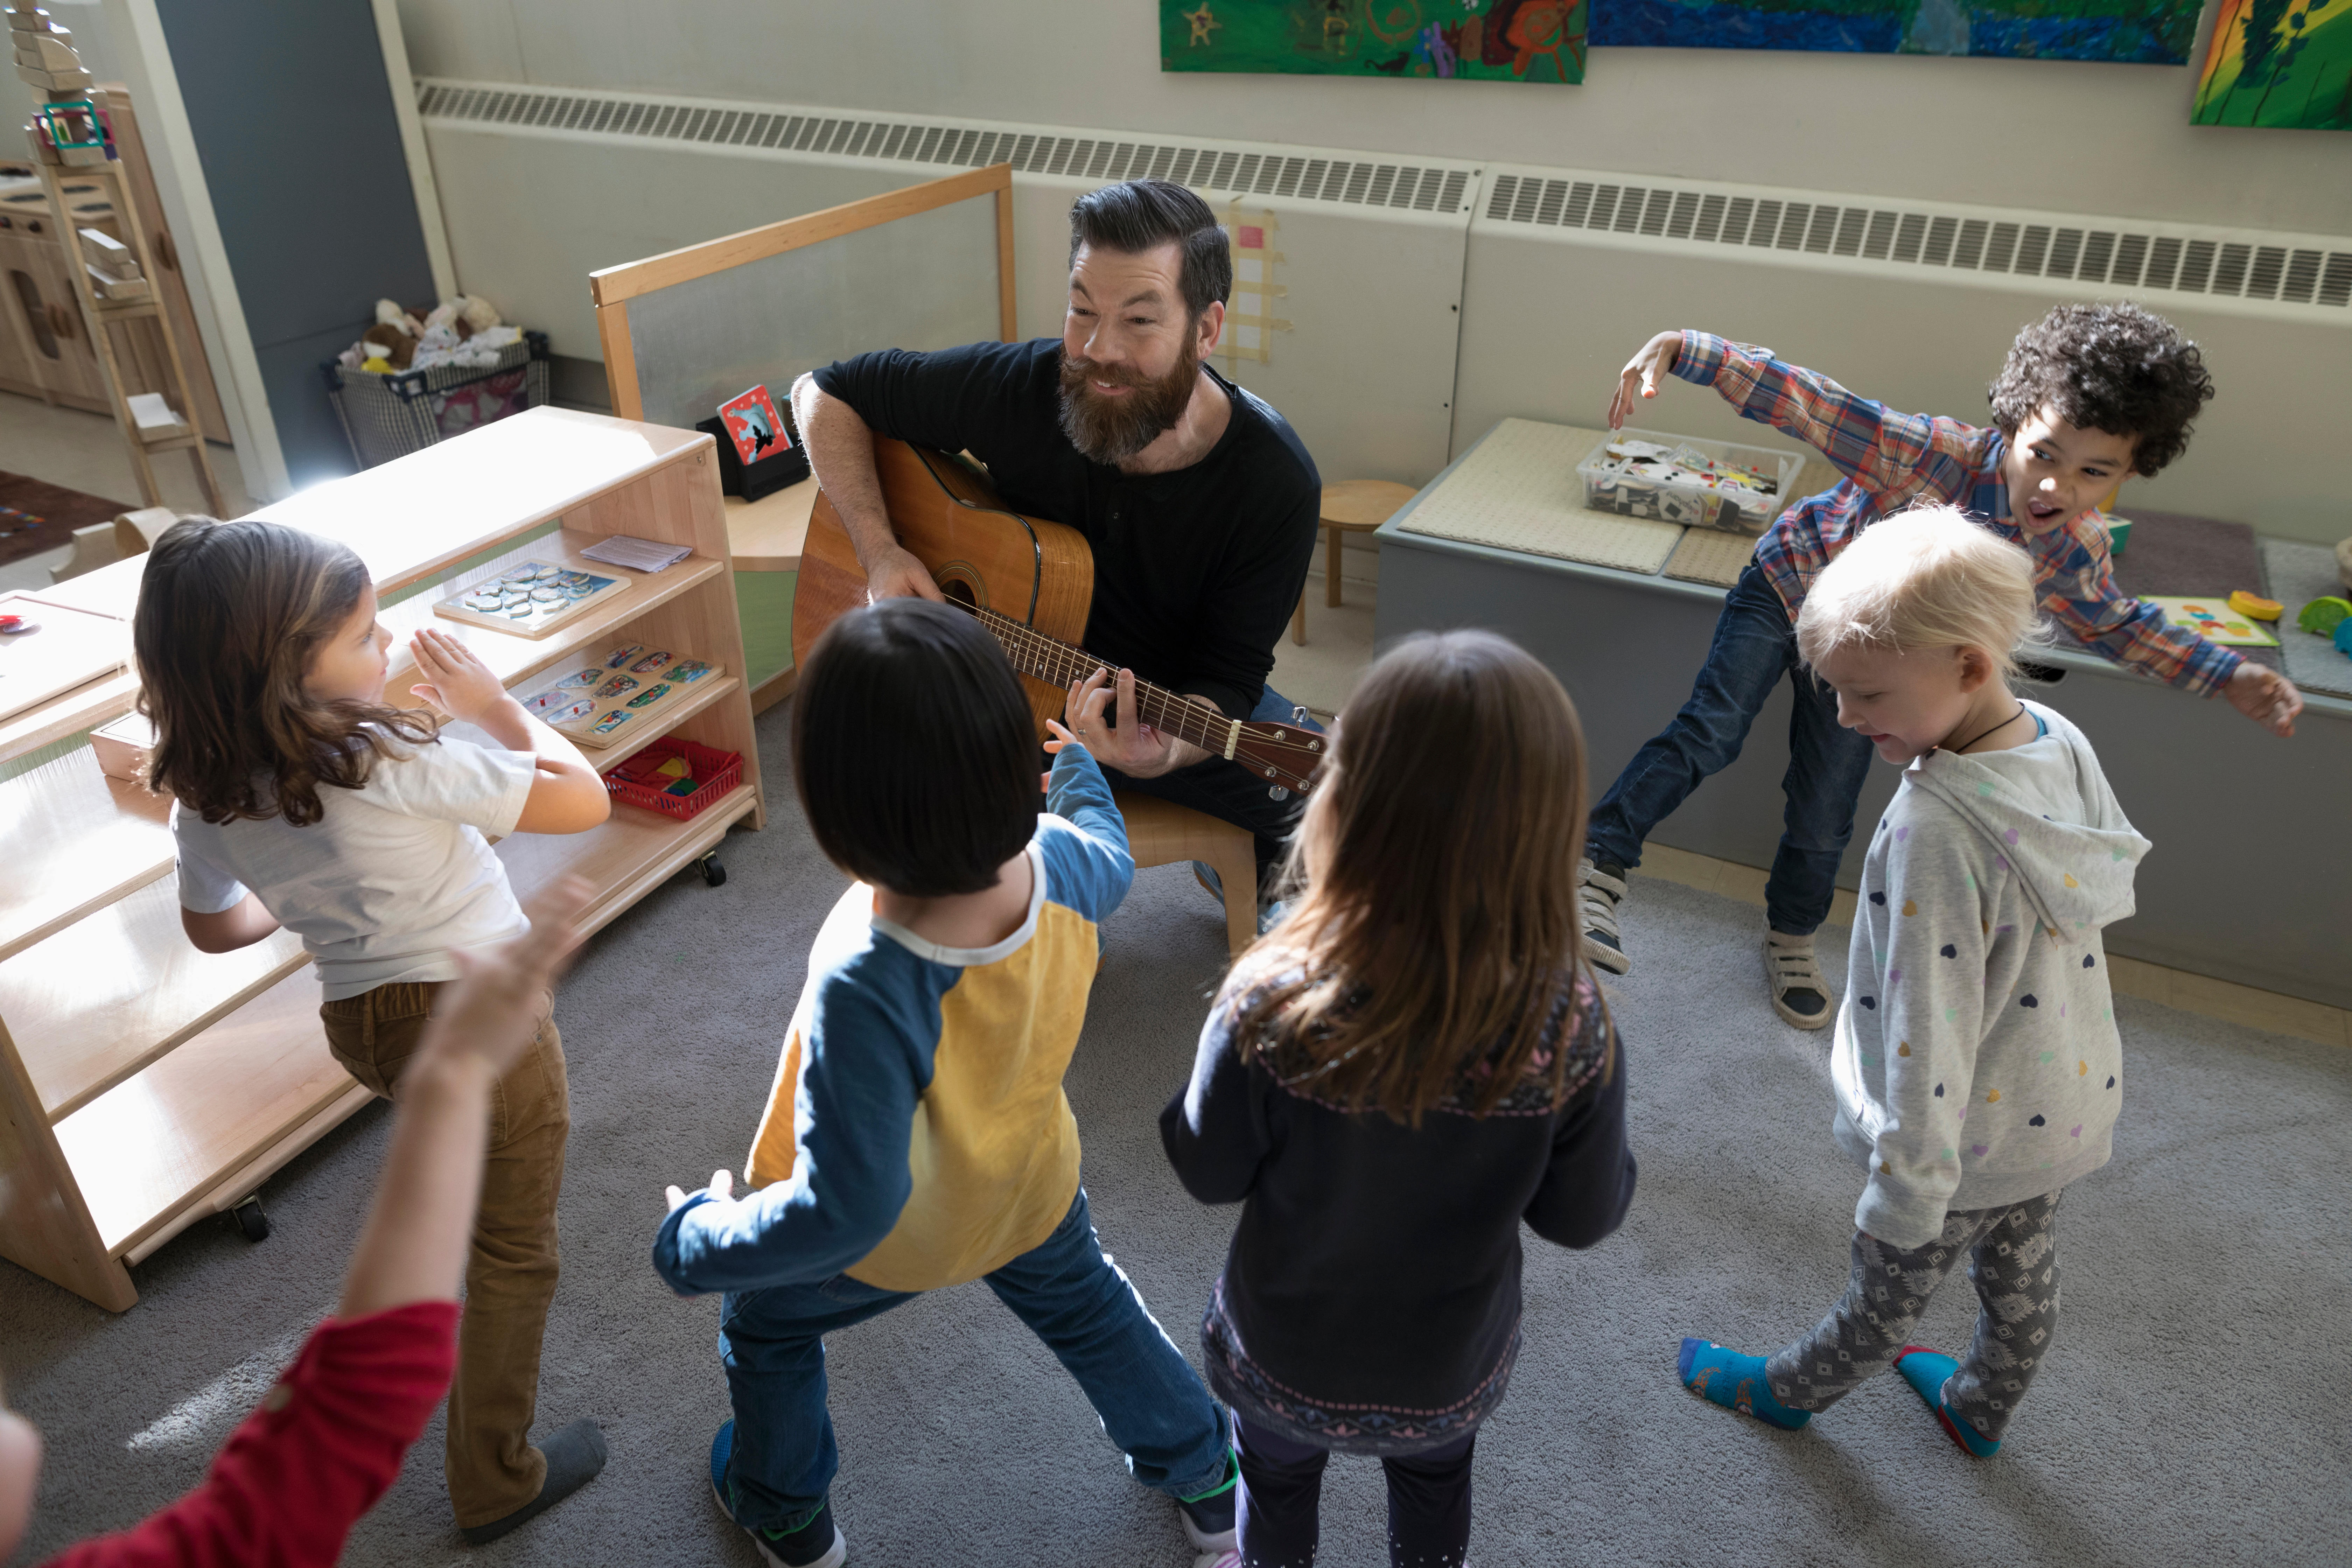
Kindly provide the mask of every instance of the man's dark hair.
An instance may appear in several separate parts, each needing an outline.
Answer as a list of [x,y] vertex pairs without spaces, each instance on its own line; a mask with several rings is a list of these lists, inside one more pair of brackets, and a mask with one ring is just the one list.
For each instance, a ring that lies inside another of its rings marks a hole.
[[1229,300],[1234,270],[1229,240],[1206,202],[1187,187],[1164,180],[1143,178],[1108,185],[1079,196],[1071,208],[1070,259],[1073,264],[1081,245],[1135,255],[1173,242],[1181,248],[1179,284],[1189,319],[1196,321],[1211,302]]
[[1038,744],[1032,713],[1006,658],[988,633],[965,611],[918,598],[895,598],[844,615],[818,638],[796,689],[792,740],[796,788],[818,845],[837,866],[869,884],[911,897],[942,897],[984,890],[1034,835],[1041,805]]
[[2152,477],[2183,452],[2191,432],[2191,422],[2215,391],[2198,347],[2169,322],[2135,304],[2062,305],[2020,332],[1989,393],[1995,424],[2012,439],[2026,419],[2045,412],[2078,428],[2093,428],[2134,439],[2133,470]]

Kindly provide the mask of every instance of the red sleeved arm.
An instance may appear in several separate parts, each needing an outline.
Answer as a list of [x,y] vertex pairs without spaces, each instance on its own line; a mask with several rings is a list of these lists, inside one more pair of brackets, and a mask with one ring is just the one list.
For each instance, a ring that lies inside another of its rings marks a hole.
[[448,1386],[455,1368],[457,1303],[425,1300],[348,1321],[331,1320],[320,1325],[258,1407],[226,1440],[205,1479],[192,1492],[129,1531],[78,1544],[50,1561],[48,1568],[326,1568],[338,1559],[353,1523],[382,1497]]

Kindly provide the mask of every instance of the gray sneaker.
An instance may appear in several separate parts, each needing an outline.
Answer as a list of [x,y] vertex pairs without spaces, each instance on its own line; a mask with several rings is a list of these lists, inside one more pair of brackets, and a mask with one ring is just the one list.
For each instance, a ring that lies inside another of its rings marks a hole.
[[1622,976],[1630,971],[1630,956],[1622,950],[1618,923],[1618,910],[1627,892],[1624,868],[1612,862],[1598,864],[1589,858],[1580,861],[1580,898],[1584,956],[1596,967]]
[[1813,936],[1790,936],[1767,928],[1763,946],[1764,965],[1771,1006],[1782,1019],[1797,1027],[1814,1031],[1827,1026],[1835,1015],[1835,998],[1816,961]]

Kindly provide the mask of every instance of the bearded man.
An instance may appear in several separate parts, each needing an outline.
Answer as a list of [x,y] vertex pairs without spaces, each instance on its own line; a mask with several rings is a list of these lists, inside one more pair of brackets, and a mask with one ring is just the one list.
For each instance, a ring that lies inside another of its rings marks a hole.
[[1068,303],[1060,340],[978,343],[929,353],[886,349],[835,363],[798,381],[793,407],[814,470],[854,543],[872,597],[942,595],[924,566],[895,542],[874,466],[873,433],[980,458],[1009,507],[1078,529],[1093,550],[1095,589],[1084,644],[1117,678],[1116,719],[1080,737],[1117,786],[1158,795],[1243,826],[1255,834],[1262,887],[1304,803],[1239,766],[1139,722],[1130,685],[1138,678],[1204,700],[1233,719],[1296,721],[1293,706],[1266,686],[1275,645],[1298,600],[1318,526],[1320,480],[1312,459],[1279,413],[1203,363],[1220,339],[1234,274],[1229,242],[1207,205],[1188,188],[1161,180],[1117,183],[1082,196],[1072,206]]

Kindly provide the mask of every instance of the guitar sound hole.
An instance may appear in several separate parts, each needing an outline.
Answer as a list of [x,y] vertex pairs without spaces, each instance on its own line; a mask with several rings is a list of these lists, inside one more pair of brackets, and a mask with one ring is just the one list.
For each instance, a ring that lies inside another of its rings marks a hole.
[[978,606],[977,598],[970,584],[959,578],[951,578],[940,584],[941,594],[949,600],[974,609]]

